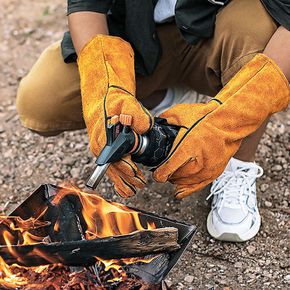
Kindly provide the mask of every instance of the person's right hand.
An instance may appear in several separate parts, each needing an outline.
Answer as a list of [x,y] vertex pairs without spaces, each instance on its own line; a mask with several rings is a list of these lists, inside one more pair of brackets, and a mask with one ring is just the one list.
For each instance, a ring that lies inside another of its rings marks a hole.
[[[132,116],[131,128],[138,134],[143,134],[150,130],[153,125],[154,119],[135,97],[134,53],[129,43],[117,37],[101,35],[97,35],[83,48],[79,55],[78,61],[81,83],[83,114],[87,129],[90,141],[90,146],[92,153],[98,157],[107,142],[106,127],[113,116],[126,115]],[[110,178],[114,183],[115,191],[125,198],[135,194],[136,188],[140,188],[144,187],[145,183],[144,177],[135,163],[131,160],[130,156],[125,156],[120,161],[115,163],[110,166],[107,172]]]

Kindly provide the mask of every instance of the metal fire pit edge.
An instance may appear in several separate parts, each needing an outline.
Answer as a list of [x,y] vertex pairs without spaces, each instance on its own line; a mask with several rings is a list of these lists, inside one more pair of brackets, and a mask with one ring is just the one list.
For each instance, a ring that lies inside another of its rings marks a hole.
[[[178,242],[182,248],[170,254],[169,264],[165,271],[158,277],[156,277],[156,283],[159,283],[166,278],[166,277],[181,257],[190,243],[193,237],[196,232],[196,227],[192,225],[189,225],[183,222],[177,221],[159,216],[155,214],[149,213],[145,211],[131,207],[129,208],[139,212],[140,220],[146,223],[148,221],[154,222],[157,228],[168,227],[174,227],[178,229]],[[8,216],[19,216],[23,219],[27,219],[31,217],[37,217],[43,210],[47,203],[52,197],[56,195],[57,191],[61,189],[61,187],[49,184],[44,184],[39,187],[21,204],[13,211]]]

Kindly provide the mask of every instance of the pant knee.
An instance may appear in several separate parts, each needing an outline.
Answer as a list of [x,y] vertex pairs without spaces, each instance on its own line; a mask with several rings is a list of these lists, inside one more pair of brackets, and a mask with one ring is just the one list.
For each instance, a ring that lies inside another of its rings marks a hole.
[[16,108],[19,115],[19,118],[22,124],[25,128],[29,129],[33,132],[43,136],[53,136],[57,135],[66,130],[65,125],[65,120],[62,125],[59,121],[59,116],[58,112],[61,110],[60,105],[55,97],[55,96],[49,94],[49,90],[42,85],[37,82],[37,79],[31,79],[29,75],[20,82],[17,94],[16,103]]
[[[44,104],[40,102],[41,97],[40,94],[40,89],[35,80],[31,80],[28,74],[20,83],[17,94],[16,103],[16,108],[19,115],[19,118],[23,126],[34,131],[45,130],[44,126],[45,120],[48,121],[48,116],[45,107],[47,108]],[[42,128],[37,128],[37,123],[42,124]],[[47,111],[49,112],[49,108]],[[53,116],[50,117],[53,118]]]
[[262,53],[270,39],[277,29],[278,27],[275,21],[268,13],[260,0],[247,0],[243,1],[235,0],[230,2],[226,8],[219,13],[217,20],[216,32],[219,36],[218,45],[220,49],[219,53],[221,58],[220,67],[221,76],[223,84],[227,83],[240,69],[245,64],[253,58],[258,53]]
[[78,70],[76,64],[65,64],[61,56],[60,43],[55,43],[46,49],[41,55],[26,77],[24,77],[20,83],[17,95],[16,105],[20,120],[23,126],[35,132],[41,133],[41,135],[56,135],[63,131],[81,129],[85,127],[82,115],[82,111]]

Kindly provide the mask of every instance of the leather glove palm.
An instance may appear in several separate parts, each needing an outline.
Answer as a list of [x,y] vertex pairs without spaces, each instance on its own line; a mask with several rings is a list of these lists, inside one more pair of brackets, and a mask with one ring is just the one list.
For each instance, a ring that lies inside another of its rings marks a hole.
[[207,104],[191,105],[177,105],[160,115],[171,124],[181,126],[181,128],[168,157],[154,172],[155,181],[164,182],[169,181],[177,185],[176,192],[176,198],[182,198],[204,187],[218,177],[223,171],[229,160],[237,151],[243,139],[257,130],[270,115],[286,108],[289,102],[289,83],[276,64],[263,54],[259,54],[245,66],[237,74],[221,91],[218,95]]
[[[84,47],[79,56],[78,61],[81,83],[83,114],[87,129],[90,141],[90,147],[93,154],[98,156],[105,145],[107,140],[106,131],[106,127],[113,116],[119,116],[123,114],[132,116],[132,123],[131,127],[136,133],[143,134],[149,130],[153,124],[153,119],[149,112],[141,105],[135,97],[134,53],[129,43],[117,37],[101,35],[97,35]],[[126,197],[135,194],[137,188],[142,188],[145,183],[144,177],[136,165],[131,160],[130,156],[125,156],[120,161],[111,165],[107,172],[110,178],[114,183],[115,189],[121,196]]]

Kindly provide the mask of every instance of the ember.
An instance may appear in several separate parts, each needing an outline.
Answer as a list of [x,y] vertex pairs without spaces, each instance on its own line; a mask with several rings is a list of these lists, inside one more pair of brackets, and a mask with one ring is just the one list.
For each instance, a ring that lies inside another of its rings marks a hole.
[[159,286],[150,285],[142,281],[136,277],[123,274],[123,278],[119,281],[112,279],[113,271],[105,269],[106,265],[99,261],[96,264],[99,269],[101,279],[92,274],[89,270],[84,268],[83,270],[76,272],[71,272],[70,268],[60,264],[36,267],[22,267],[15,265],[8,267],[0,257],[0,263],[2,271],[0,273],[0,281],[1,289],[13,289],[38,290],[36,289],[58,290],[62,289],[67,290],[89,289],[102,290],[108,289],[112,290],[131,289],[149,290],[160,289]]
[[[176,261],[169,266],[171,257],[169,253],[179,249],[177,234],[178,230],[172,227],[173,222],[164,220],[165,226],[153,223],[159,219],[152,217],[141,218],[144,214],[120,204],[106,201],[98,195],[82,192],[75,188],[63,189],[48,186],[45,193],[37,191],[33,198],[31,197],[10,216],[0,216],[0,270],[0,289],[91,289],[132,290],[161,289],[160,283],[166,272],[170,270]],[[195,230],[192,226],[186,238],[188,243]],[[179,224],[184,231],[188,226]],[[179,256],[185,250],[181,249]],[[135,256],[143,254],[141,258]],[[38,203],[37,208],[34,203]]]

